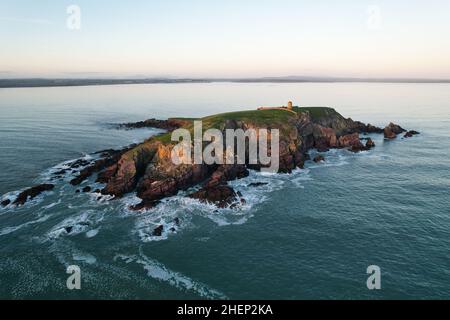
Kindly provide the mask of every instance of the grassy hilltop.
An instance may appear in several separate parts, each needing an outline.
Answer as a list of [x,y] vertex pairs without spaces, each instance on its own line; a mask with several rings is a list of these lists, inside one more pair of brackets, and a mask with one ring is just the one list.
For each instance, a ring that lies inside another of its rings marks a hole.
[[[212,115],[201,118],[176,118],[174,119],[186,121],[186,125],[183,127],[189,130],[193,130],[193,120],[201,120],[203,125],[203,130],[207,130],[211,128],[223,129],[226,122],[229,121],[237,121],[252,124],[259,127],[264,128],[276,127],[282,130],[289,122],[289,120],[294,120],[302,113],[309,113],[312,120],[314,121],[323,118],[333,116],[343,117],[332,108],[326,107],[293,107],[292,111],[276,109],[274,110],[249,110],[230,112]],[[171,133],[166,133],[156,137],[155,139],[164,143],[171,143]]]

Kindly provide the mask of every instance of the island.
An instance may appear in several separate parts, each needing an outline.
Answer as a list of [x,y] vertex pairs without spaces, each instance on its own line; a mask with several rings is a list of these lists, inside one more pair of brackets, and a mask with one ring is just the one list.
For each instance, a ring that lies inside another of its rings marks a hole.
[[[120,124],[116,128],[129,129],[149,127],[164,129],[164,133],[151,137],[139,144],[131,145],[119,150],[104,150],[97,153],[97,157],[92,160],[80,159],[68,164],[66,168],[54,173],[56,179],[66,175],[73,175],[70,182],[76,192],[95,192],[113,199],[121,197],[133,191],[141,199],[140,203],[131,207],[132,210],[142,210],[155,207],[163,199],[195,187],[187,196],[204,202],[212,203],[221,208],[229,207],[233,208],[245,203],[245,199],[228,184],[229,181],[248,176],[250,170],[261,170],[262,165],[246,163],[242,164],[174,164],[171,158],[171,151],[177,142],[172,140],[172,131],[181,128],[192,130],[194,120],[202,120],[203,130],[214,128],[223,132],[228,129],[279,129],[279,173],[288,174],[297,168],[303,168],[306,160],[309,160],[309,150],[316,149],[321,153],[333,148],[347,149],[352,152],[368,151],[376,146],[371,138],[362,136],[370,133],[383,134],[386,140],[396,139],[397,135],[404,133],[404,138],[408,138],[420,133],[413,130],[407,131],[398,125],[391,123],[384,128],[343,117],[335,109],[327,107],[295,107],[290,101],[286,107],[266,107],[255,110],[232,112],[213,115],[198,119],[189,118],[151,119],[135,123]],[[27,200],[52,189],[54,185],[46,183],[22,191],[15,200],[3,200],[2,206],[19,206],[24,204]],[[96,182],[103,185],[102,189],[91,190],[91,186],[85,186],[80,190],[78,186],[93,175]],[[313,161],[320,162],[327,160],[320,153]],[[162,231],[155,229],[156,235]]]

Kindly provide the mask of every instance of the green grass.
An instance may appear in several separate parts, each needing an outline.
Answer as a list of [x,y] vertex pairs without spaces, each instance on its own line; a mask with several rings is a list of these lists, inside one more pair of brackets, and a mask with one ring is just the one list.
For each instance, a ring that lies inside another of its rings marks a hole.
[[[207,130],[211,128],[223,129],[226,122],[230,120],[241,121],[263,127],[278,127],[283,130],[287,125],[289,120],[295,118],[297,113],[309,112],[313,119],[338,114],[333,108],[323,107],[294,107],[293,110],[296,113],[284,110],[250,110],[224,113],[212,115],[197,119],[193,118],[177,118],[175,119],[190,120],[190,124],[184,127],[192,132],[190,133],[193,134],[193,120],[201,120],[203,125],[203,131]],[[171,142],[171,133],[164,133],[153,138],[156,140],[166,144]]]
[[312,119],[314,119],[323,117],[336,115],[338,114],[336,110],[332,108],[326,107],[294,107],[294,111],[298,112],[296,113],[303,112],[309,112]]
[[296,117],[294,113],[284,110],[250,110],[246,111],[242,111],[225,113],[209,116],[202,118],[204,129],[215,128],[220,128],[228,120],[242,121],[259,125],[263,125],[268,126],[271,124],[279,122],[282,123],[290,119]]

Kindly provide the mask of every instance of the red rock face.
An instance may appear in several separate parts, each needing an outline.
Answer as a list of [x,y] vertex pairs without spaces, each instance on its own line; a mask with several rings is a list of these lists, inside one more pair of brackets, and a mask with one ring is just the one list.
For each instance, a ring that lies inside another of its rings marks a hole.
[[223,208],[229,206],[238,201],[239,201],[237,193],[230,187],[226,185],[220,185],[212,187],[205,187],[194,193],[188,196],[199,200],[202,202],[209,203],[215,203],[218,207]]
[[[107,183],[102,193],[120,196],[128,192],[136,190],[138,195],[143,201],[134,208],[139,209],[156,205],[160,199],[177,194],[181,190],[185,190],[201,183],[203,188],[190,196],[203,201],[216,203],[220,206],[226,206],[236,201],[236,193],[227,185],[228,181],[248,176],[248,168],[259,170],[263,167],[259,164],[233,165],[173,165],[171,158],[172,145],[150,139],[146,142],[120,155],[120,159],[114,163],[109,163],[105,170],[99,174],[98,181]],[[268,129],[280,129],[279,154],[279,172],[290,172],[298,167],[303,167],[307,151],[311,148],[315,148],[325,151],[331,148],[348,148],[352,151],[356,152],[375,147],[373,142],[370,138],[364,146],[360,141],[359,132],[381,132],[382,129],[345,118],[334,112],[311,121],[310,113],[303,113],[285,123],[276,123]],[[254,129],[259,133],[259,128],[250,121],[226,120],[219,129]],[[144,126],[156,124],[161,127],[174,128],[186,125],[182,120],[171,119],[163,123],[154,119],[133,125],[138,126]],[[388,130],[398,131],[404,129],[391,123]],[[269,155],[271,150],[269,136]]]
[[397,135],[396,133],[392,131],[389,127],[386,127],[384,130],[384,138],[387,139],[395,139]]
[[384,128],[384,137],[387,139],[394,139],[399,134],[406,131],[406,130],[399,126],[391,122],[389,125]]
[[320,151],[326,151],[330,148],[336,148],[338,143],[335,130],[331,128],[324,127],[320,125],[315,125],[313,130],[314,146],[316,148]]
[[115,164],[107,168],[103,171],[99,173],[97,178],[96,182],[101,183],[106,183],[116,174],[118,166],[119,165]]
[[[143,143],[127,147],[122,150],[106,150],[99,152],[101,158],[94,161],[79,159],[71,164],[69,169],[64,169],[54,174],[63,174],[75,168],[82,168],[78,175],[71,180],[71,185],[78,185],[92,175],[98,173],[97,182],[107,184],[101,193],[119,197],[126,193],[136,191],[142,202],[132,208],[137,210],[154,207],[163,198],[175,195],[180,191],[201,184],[202,188],[189,196],[204,202],[216,203],[220,207],[235,206],[246,201],[228,185],[228,181],[248,176],[248,169],[260,170],[264,165],[258,164],[222,165],[216,164],[174,165],[171,158],[172,144],[163,142],[156,138],[151,138]],[[291,117],[284,122],[268,119],[258,124],[252,120],[225,120],[217,125],[219,130],[232,129],[255,129],[258,135],[261,129],[279,129],[280,134],[279,149],[279,173],[288,173],[298,167],[302,168],[309,149],[314,148],[325,151],[331,148],[347,148],[355,153],[375,147],[374,142],[369,138],[364,146],[361,142],[358,133],[367,132],[377,133],[384,132],[385,138],[392,139],[405,130],[392,122],[383,130],[374,126],[344,118],[332,109],[326,109],[322,115],[311,116],[309,112],[302,112]],[[170,131],[191,124],[186,120],[179,119],[159,120],[151,119],[142,122],[122,125],[123,127],[134,128],[149,126],[163,128]],[[47,184],[27,189],[18,196],[14,203],[19,205],[45,191],[53,189],[53,185]],[[404,137],[410,137],[419,133],[415,131],[408,131]],[[270,146],[271,136],[268,136],[268,156],[272,153]],[[12,200],[5,200],[0,205],[8,206]],[[323,157],[315,157],[314,162],[323,161]],[[159,235],[163,230],[156,230]],[[88,192],[91,188],[82,190]]]
[[341,148],[354,147],[358,147],[361,145],[362,145],[360,140],[359,133],[355,132],[356,133],[349,134],[339,137],[338,142],[338,146]]
[[220,165],[212,174],[210,178],[206,181],[205,186],[208,187],[213,187],[224,184],[228,181],[230,181],[246,177],[249,175],[249,171],[247,169],[245,165],[241,165],[235,164],[237,165]]

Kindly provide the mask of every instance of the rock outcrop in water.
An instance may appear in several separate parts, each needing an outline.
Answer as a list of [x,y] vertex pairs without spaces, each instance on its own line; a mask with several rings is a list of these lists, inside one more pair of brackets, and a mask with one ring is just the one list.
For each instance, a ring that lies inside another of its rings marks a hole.
[[421,134],[419,132],[414,130],[411,130],[409,131],[404,134],[404,138],[410,138],[414,136],[415,135]]
[[385,139],[395,139],[399,133],[400,134],[405,131],[407,131],[398,125],[391,122],[389,125],[384,128],[384,131],[383,129]]
[[149,128],[156,128],[163,129],[168,131],[172,131],[183,126],[187,124],[187,120],[181,119],[170,118],[167,120],[149,119],[142,121],[132,123],[128,123],[120,124],[117,127],[121,129],[128,129]]
[[[260,170],[263,166],[259,164],[210,165],[204,164],[186,165],[188,164],[175,165],[171,158],[171,151],[176,142],[171,142],[171,131],[181,127],[192,131],[193,119],[177,119],[159,120],[151,119],[142,122],[123,124],[118,127],[130,129],[134,128],[151,127],[166,129],[166,133],[152,137],[140,144],[127,147],[121,150],[106,150],[98,152],[100,157],[94,160],[80,159],[69,164],[67,168],[56,172],[60,174],[71,171],[77,174],[70,182],[73,186],[77,186],[94,174],[97,174],[96,182],[105,184],[101,194],[120,197],[129,192],[135,192],[142,201],[131,208],[136,210],[155,207],[163,198],[175,195],[181,190],[185,190],[198,185],[199,189],[187,196],[203,202],[211,202],[220,207],[235,206],[246,201],[228,185],[228,181],[248,176],[249,169]],[[202,118],[203,129],[215,128],[223,132],[228,129],[254,129],[259,136],[259,129],[278,129],[280,133],[279,148],[279,173],[288,173],[297,168],[302,168],[305,161],[309,159],[308,150],[315,148],[320,152],[335,148],[344,148],[354,152],[364,151],[374,147],[374,143],[369,137],[364,145],[361,141],[360,134],[375,133],[383,133],[386,138],[391,139],[405,130],[391,122],[384,130],[380,128],[344,117],[331,108],[302,108],[294,107],[292,111],[276,110],[245,111],[221,114]],[[54,185],[44,184],[23,191],[12,204],[20,205],[44,191],[51,190]],[[82,192],[91,192],[91,187],[85,187]],[[409,131],[406,135],[413,136],[416,131]],[[155,234],[160,234],[163,230],[157,230]],[[1,205],[8,205],[5,200]],[[318,162],[323,159],[313,159]]]
[[18,205],[24,205],[27,200],[32,199],[44,192],[52,190],[55,186],[52,184],[41,184],[25,190],[21,192],[13,203],[13,204]]

